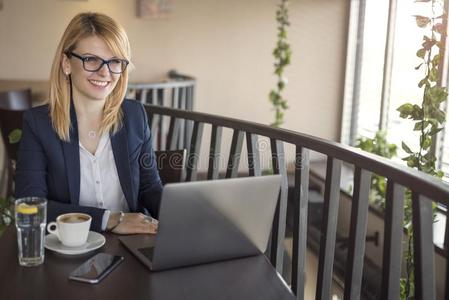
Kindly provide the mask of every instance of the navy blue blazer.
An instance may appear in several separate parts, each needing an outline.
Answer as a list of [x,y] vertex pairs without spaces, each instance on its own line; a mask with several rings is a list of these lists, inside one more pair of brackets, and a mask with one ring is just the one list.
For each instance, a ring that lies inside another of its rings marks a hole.
[[[15,197],[36,196],[48,198],[47,211],[47,222],[54,221],[58,215],[70,212],[79,212],[86,213],[92,216],[91,230],[100,231],[104,209],[93,207],[79,206],[80,178],[79,140],[76,113],[72,102],[71,109],[71,119],[70,142],[61,141],[52,126],[47,105],[32,108],[24,114],[22,138],[20,144],[15,179]],[[162,190],[152,145],[151,133],[143,105],[136,101],[125,99],[121,107],[123,114],[123,125],[117,133],[111,134],[110,138],[121,187],[131,212],[148,212],[157,219]]]

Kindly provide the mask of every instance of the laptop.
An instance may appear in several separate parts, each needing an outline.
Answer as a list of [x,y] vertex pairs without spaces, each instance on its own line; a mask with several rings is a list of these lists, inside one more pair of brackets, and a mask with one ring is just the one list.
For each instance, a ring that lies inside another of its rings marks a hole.
[[263,176],[167,184],[163,190],[159,216],[159,226],[157,235],[133,235],[119,237],[120,242],[152,271],[157,271],[256,255],[264,253],[267,247],[280,189],[281,175]]

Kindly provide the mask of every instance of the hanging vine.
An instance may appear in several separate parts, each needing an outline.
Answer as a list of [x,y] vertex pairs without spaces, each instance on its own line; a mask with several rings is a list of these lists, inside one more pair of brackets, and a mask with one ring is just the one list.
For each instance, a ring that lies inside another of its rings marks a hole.
[[[445,118],[445,112],[440,108],[447,99],[448,95],[447,90],[439,84],[440,68],[440,62],[444,52],[444,41],[446,36],[445,27],[442,21],[446,14],[437,16],[436,9],[437,4],[442,12],[443,10],[443,4],[441,0],[420,0],[416,2],[425,2],[432,7],[432,16],[426,16],[419,15],[415,16],[417,26],[426,30],[423,39],[422,47],[417,51],[416,55],[423,61],[414,70],[424,69],[424,77],[418,82],[418,87],[423,89],[423,93],[421,105],[408,103],[402,105],[397,109],[400,113],[400,118],[409,119],[414,122],[414,131],[417,131],[419,135],[419,148],[414,150],[404,142],[402,142],[402,149],[408,154],[403,159],[408,166],[440,178],[443,176],[443,172],[436,168],[436,157],[431,149],[437,133],[444,128]],[[408,190],[406,194],[405,204],[404,225],[408,237],[407,248],[405,252],[406,266],[406,277],[401,279],[401,299],[413,299],[414,295],[414,267],[412,209],[411,192]]]
[[287,80],[284,76],[284,68],[290,64],[291,54],[290,44],[287,41],[287,28],[290,24],[288,18],[288,0],[281,0],[281,2],[278,6],[278,10],[276,12],[276,18],[278,25],[277,43],[276,47],[273,51],[273,55],[275,59],[274,68],[275,66],[275,73],[277,77],[277,83],[276,88],[270,91],[269,100],[272,104],[275,111],[275,119],[271,126],[278,127],[284,123],[284,111],[288,109],[287,100],[283,97],[281,93],[285,88]]

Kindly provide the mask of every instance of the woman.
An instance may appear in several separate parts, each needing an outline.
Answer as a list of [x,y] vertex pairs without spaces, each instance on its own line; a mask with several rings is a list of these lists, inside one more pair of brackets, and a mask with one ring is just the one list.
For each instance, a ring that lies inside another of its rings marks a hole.
[[156,233],[158,222],[151,222],[142,212],[148,211],[153,217],[157,218],[162,188],[155,160],[146,114],[142,105],[136,101],[124,99],[127,86],[130,55],[130,45],[124,29],[110,17],[97,13],[81,13],[74,17],[66,29],[57,49],[50,74],[50,97],[47,105],[32,108],[24,114],[23,130],[16,173],[16,197],[37,196],[48,198],[48,221],[54,221],[59,214],[71,212],[82,212],[92,216],[91,229],[95,231],[109,230],[117,234]]

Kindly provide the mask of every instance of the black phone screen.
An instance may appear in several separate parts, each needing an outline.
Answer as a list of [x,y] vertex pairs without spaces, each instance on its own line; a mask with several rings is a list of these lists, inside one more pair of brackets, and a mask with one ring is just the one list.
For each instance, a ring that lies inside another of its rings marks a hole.
[[121,256],[115,256],[105,253],[99,253],[85,262],[79,267],[71,273],[69,279],[92,283],[97,283],[108,274],[117,266],[118,266],[124,258]]

